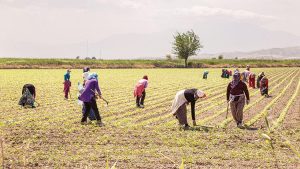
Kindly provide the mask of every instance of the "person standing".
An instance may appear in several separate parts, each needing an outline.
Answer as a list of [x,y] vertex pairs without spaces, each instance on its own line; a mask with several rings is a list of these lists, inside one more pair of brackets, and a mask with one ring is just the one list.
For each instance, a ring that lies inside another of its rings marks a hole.
[[257,76],[253,73],[250,73],[249,78],[249,87],[255,88],[255,76]]
[[146,75],[144,76],[143,77],[143,78],[139,80],[137,84],[135,85],[134,92],[134,97],[136,97],[136,106],[140,108],[144,108],[144,102],[146,94],[146,91],[145,90],[148,86],[148,76]]
[[250,82],[247,80],[249,80],[250,70],[250,66],[248,65],[247,64],[246,69],[243,73],[242,71],[241,77],[242,81],[246,83]]
[[98,77],[96,73],[93,73],[93,75],[88,77],[88,79],[85,83],[85,87],[80,96],[79,95],[79,100],[83,101],[85,109],[85,111],[83,115],[81,120],[81,124],[83,125],[87,124],[87,117],[89,116],[91,108],[94,111],[97,122],[97,125],[101,127],[104,126],[104,125],[100,116],[96,101],[96,91],[97,93],[99,98],[102,99],[102,96],[98,82]]
[[71,70],[69,69],[67,69],[67,71],[65,75],[64,76],[64,84],[63,82],[64,86],[64,90],[63,90],[65,94],[65,99],[68,99],[68,97],[70,90],[71,85],[70,76]]
[[187,129],[191,126],[188,125],[187,116],[187,109],[186,105],[190,103],[191,103],[191,114],[193,122],[193,125],[196,126],[195,113],[195,104],[198,99],[206,97],[205,93],[203,91],[196,89],[185,89],[187,90],[182,90],[177,92],[173,101],[172,106],[172,115],[173,115],[178,119],[179,123],[179,125]]
[[[237,125],[237,127],[242,128],[243,128],[243,110],[245,103],[245,101],[248,105],[250,101],[248,89],[246,84],[240,80],[240,74],[239,72],[235,72],[233,76],[233,80],[228,84],[227,89],[227,101],[230,106],[233,117]],[[246,99],[245,97],[246,95]]]

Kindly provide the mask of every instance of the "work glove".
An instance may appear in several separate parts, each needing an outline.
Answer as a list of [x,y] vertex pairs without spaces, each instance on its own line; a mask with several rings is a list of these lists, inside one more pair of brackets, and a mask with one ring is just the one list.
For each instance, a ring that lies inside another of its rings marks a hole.
[[246,101],[247,106],[250,102],[250,100],[246,100]]
[[197,125],[195,120],[193,120],[193,126],[196,126]]

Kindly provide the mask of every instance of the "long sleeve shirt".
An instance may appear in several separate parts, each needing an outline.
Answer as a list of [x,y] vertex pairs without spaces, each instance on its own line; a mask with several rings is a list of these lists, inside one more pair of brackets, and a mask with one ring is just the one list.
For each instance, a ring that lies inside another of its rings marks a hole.
[[187,89],[184,91],[184,95],[186,99],[190,104],[191,102],[191,110],[192,120],[195,120],[195,104],[196,100],[195,99],[195,95],[197,91],[197,89]]
[[90,102],[95,96],[95,92],[98,92],[99,95],[101,95],[101,91],[97,80],[96,79],[93,79],[86,81],[84,90],[83,91],[79,98],[81,101],[86,102]]
[[144,88],[147,88],[148,84],[148,80],[144,79],[142,79],[138,81],[138,83],[143,84]]
[[67,81],[71,80],[70,79],[70,73],[66,73],[64,76],[64,80]]
[[249,100],[250,100],[249,96],[249,92],[247,86],[244,82],[240,81],[232,90],[231,85],[231,83],[228,84],[227,91],[227,100],[229,100],[229,98],[230,94],[234,95],[238,95],[245,94],[248,101]]

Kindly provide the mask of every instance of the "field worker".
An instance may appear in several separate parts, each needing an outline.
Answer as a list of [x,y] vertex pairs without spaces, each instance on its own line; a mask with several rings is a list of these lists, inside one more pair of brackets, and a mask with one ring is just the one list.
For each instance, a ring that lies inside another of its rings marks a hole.
[[89,116],[91,108],[94,111],[97,122],[97,125],[101,127],[104,125],[102,122],[97,105],[96,100],[96,91],[98,94],[98,96],[101,100],[102,98],[102,97],[100,89],[98,82],[98,75],[95,73],[93,73],[89,75],[86,82],[85,83],[85,87],[82,93],[79,97],[79,100],[83,101],[85,109],[85,111],[81,120],[81,124],[85,125],[86,123],[87,125],[87,117]]
[[207,74],[208,76],[209,71],[204,71],[203,75],[203,79],[207,79]]
[[89,67],[84,67],[83,70],[83,86],[85,86],[85,82],[87,81],[89,75],[90,69]]
[[187,90],[182,90],[177,92],[173,101],[172,106],[172,115],[173,115],[178,119],[179,123],[179,125],[185,128],[186,129],[190,128],[189,127],[187,120],[187,109],[186,105],[190,103],[191,103],[191,114],[193,122],[193,125],[196,126],[195,115],[195,103],[199,98],[203,98],[207,96],[205,94],[203,91],[196,89],[185,89]]
[[257,88],[260,88],[260,83],[261,79],[265,76],[264,73],[265,72],[262,72],[258,75],[257,80]]
[[229,78],[229,70],[226,69],[225,72],[225,77],[228,78]]
[[[83,84],[81,89],[79,85],[78,89],[79,87],[80,91],[79,89],[79,93],[80,95],[83,91],[85,86],[86,81],[88,80],[90,68],[88,67],[84,67],[83,70]],[[88,117],[90,121],[96,120],[95,114],[93,110],[94,109],[90,109],[90,112]],[[86,109],[83,103],[82,110],[82,111],[83,116],[86,111]],[[80,83],[79,84],[80,86]]]
[[22,92],[22,96],[25,92],[27,88],[28,89],[31,95],[35,98],[36,98],[36,93],[35,86],[32,84],[25,84],[23,87]]
[[71,83],[70,78],[70,74],[71,70],[69,69],[67,69],[67,71],[65,75],[64,76],[64,84],[63,82],[64,86],[64,90],[63,90],[65,94],[65,99],[68,99],[68,95],[70,91]]
[[134,92],[134,97],[136,97],[136,106],[140,108],[144,108],[144,102],[146,94],[145,88],[146,89],[148,85],[148,76],[146,75],[144,76],[143,77],[143,78],[139,80],[137,84],[135,85]]
[[253,73],[250,73],[249,78],[249,87],[255,88],[255,76],[257,76]]
[[36,95],[35,86],[31,84],[25,84],[23,87],[22,91],[22,95],[20,99],[18,104],[24,107],[25,107],[35,108],[35,99]]
[[233,78],[232,82],[229,83],[227,89],[227,100],[228,104],[230,104],[231,111],[234,119],[237,124],[237,127],[242,128],[243,128],[243,123],[242,125],[243,119],[243,110],[245,103],[245,94],[246,96],[246,102],[248,105],[250,101],[249,97],[249,93],[246,84],[240,80],[240,74],[239,72],[235,72],[233,76]]
[[222,69],[222,72],[221,77],[224,78],[226,77],[226,69]]
[[263,76],[261,80],[260,81],[260,91],[262,96],[269,97],[268,92],[268,80],[266,76]]
[[248,83],[249,76],[251,72],[250,71],[250,66],[248,65],[247,64],[246,69],[243,73],[242,71],[241,78],[243,82]]

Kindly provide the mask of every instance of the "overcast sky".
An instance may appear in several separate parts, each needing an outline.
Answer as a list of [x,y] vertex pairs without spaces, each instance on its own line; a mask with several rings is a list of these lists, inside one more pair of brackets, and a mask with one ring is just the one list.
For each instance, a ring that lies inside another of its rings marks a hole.
[[70,58],[92,56],[107,59],[139,58],[161,57],[171,53],[173,37],[176,31],[182,32],[193,29],[199,36],[204,47],[199,53],[211,53],[237,51],[247,51],[275,47],[300,46],[300,24],[299,20],[300,12],[300,0],[294,0],[0,0],[0,57],[59,57]]

